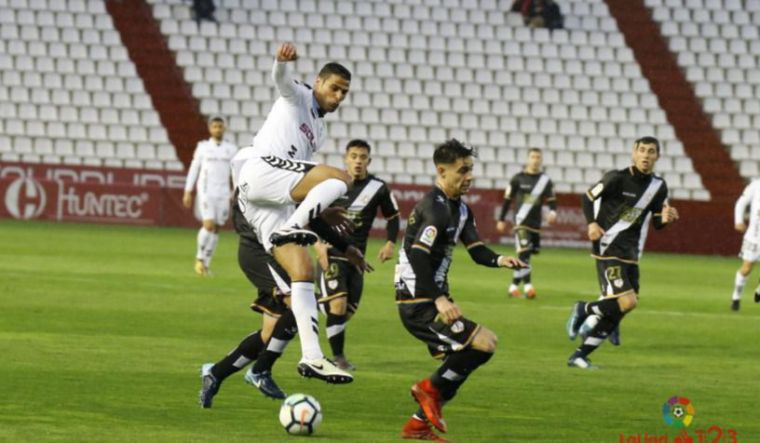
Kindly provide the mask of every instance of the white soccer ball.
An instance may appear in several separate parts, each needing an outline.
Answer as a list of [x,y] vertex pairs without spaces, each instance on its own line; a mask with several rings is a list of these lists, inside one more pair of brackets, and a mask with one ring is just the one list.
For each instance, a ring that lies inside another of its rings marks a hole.
[[285,399],[280,409],[279,416],[280,421],[286,432],[296,435],[309,435],[315,432],[317,428],[321,423],[323,418],[319,402],[313,397],[309,395],[297,393],[291,395]]

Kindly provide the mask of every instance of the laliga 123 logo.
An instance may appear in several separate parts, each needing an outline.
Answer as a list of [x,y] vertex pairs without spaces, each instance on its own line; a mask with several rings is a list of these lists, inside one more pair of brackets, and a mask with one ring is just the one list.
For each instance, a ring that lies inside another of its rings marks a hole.
[[5,198],[5,204],[9,213],[15,218],[24,220],[39,217],[44,211],[47,201],[45,190],[39,182],[31,178],[18,178],[9,185],[6,191]]
[[664,403],[662,408],[663,414],[663,418],[666,424],[677,429],[685,428],[690,426],[693,420],[695,413],[695,409],[688,398],[683,397],[673,396]]

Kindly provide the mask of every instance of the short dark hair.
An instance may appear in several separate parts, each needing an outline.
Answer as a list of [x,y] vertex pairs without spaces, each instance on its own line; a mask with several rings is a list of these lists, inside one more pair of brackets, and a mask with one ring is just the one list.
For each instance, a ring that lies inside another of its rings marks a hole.
[[528,154],[535,152],[542,154],[542,149],[537,147],[532,147],[528,149]]
[[361,148],[366,149],[370,154],[371,152],[371,147],[369,143],[365,140],[361,139],[353,139],[348,142],[346,146],[345,151],[348,152],[350,148]]
[[336,62],[330,62],[325,64],[319,72],[317,76],[323,80],[327,79],[330,75],[337,75],[343,78],[348,81],[351,81],[351,72],[347,68],[340,64]]
[[656,146],[656,150],[659,157],[660,153],[660,143],[658,139],[654,137],[650,136],[646,136],[640,138],[636,140],[634,146],[636,147],[640,144],[653,144]]
[[473,156],[477,157],[477,151],[472,147],[468,147],[461,142],[454,138],[453,138],[437,146],[434,152],[433,159],[435,165],[444,164],[450,164],[455,163],[458,159]]
[[226,121],[224,117],[223,116],[218,114],[215,114],[210,116],[207,123],[210,125],[215,122],[220,122],[225,125],[226,125]]

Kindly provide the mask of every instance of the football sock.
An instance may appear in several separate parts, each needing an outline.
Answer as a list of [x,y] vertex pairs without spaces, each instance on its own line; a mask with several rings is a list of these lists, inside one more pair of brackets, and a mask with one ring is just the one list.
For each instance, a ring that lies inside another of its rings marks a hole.
[[294,212],[282,226],[287,227],[291,227],[296,226],[300,228],[306,227],[311,219],[315,218],[332,203],[347,192],[347,186],[345,182],[334,178],[330,178],[318,184],[312,188]]
[[734,290],[732,296],[732,300],[739,300],[744,289],[745,285],[747,281],[747,276],[745,276],[738,270],[735,275],[735,283]]
[[316,360],[324,357],[319,342],[319,333],[317,303],[314,293],[314,284],[310,281],[294,281],[291,285],[291,306],[298,328],[302,354],[302,358],[308,360]]
[[204,260],[205,265],[208,269],[210,267],[211,261],[219,240],[219,234],[211,231],[210,236],[205,249]]
[[463,350],[453,353],[447,357],[443,363],[430,378],[433,385],[441,391],[442,400],[447,401],[452,399],[459,387],[475,369],[484,364],[491,358],[493,354],[469,348]]
[[528,267],[521,270],[523,272],[522,276],[522,280],[524,284],[531,284],[531,269],[530,265],[531,251],[524,251],[519,254],[518,258],[522,261],[528,265]]
[[280,317],[275,325],[272,335],[265,348],[260,354],[253,366],[252,371],[255,373],[260,373],[266,371],[270,371],[277,359],[281,356],[289,342],[295,337],[296,327],[296,323],[292,311],[288,310]]
[[580,356],[585,358],[587,356],[597,349],[604,341],[607,337],[617,326],[620,323],[608,317],[601,317],[597,324],[584,341],[576,350],[575,355]]
[[214,365],[211,370],[212,375],[219,381],[221,381],[238,371],[257,358],[263,346],[263,342],[261,340],[260,331],[257,331],[245,337],[237,347],[226,356]]
[[347,317],[345,314],[339,315],[328,313],[326,323],[326,332],[331,348],[333,356],[342,356],[344,352],[345,332],[346,321]]
[[205,260],[205,251],[207,247],[208,243],[213,232],[209,231],[202,227],[198,230],[197,241],[197,246],[196,259],[201,260]]
[[621,318],[623,314],[618,303],[618,298],[605,298],[597,301],[586,303],[585,307],[585,311],[587,315],[594,314],[598,315],[601,317],[608,317],[614,322]]

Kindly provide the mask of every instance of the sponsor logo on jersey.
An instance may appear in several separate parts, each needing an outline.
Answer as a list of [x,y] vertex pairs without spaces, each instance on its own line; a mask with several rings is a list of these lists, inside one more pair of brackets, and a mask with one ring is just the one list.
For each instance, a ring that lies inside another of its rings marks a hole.
[[437,229],[433,226],[427,226],[423,231],[420,237],[420,243],[424,244],[432,248],[433,243],[434,243],[437,236]]

